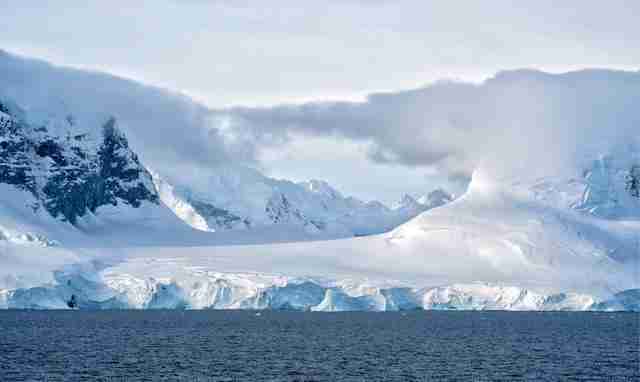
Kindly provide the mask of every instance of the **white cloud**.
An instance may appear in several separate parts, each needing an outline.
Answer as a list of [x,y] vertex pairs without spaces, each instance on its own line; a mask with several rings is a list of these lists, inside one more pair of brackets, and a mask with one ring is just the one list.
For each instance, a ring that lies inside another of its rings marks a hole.
[[263,136],[281,136],[283,141],[292,134],[305,134],[309,136],[335,136],[368,144],[368,156],[373,162],[436,167],[449,176],[468,176],[479,164],[500,173],[518,171],[545,174],[585,165],[584,160],[592,160],[599,154],[605,154],[637,142],[640,125],[640,73],[606,70],[589,70],[559,74],[551,74],[530,70],[501,72],[479,85],[465,83],[443,82],[410,91],[370,95],[363,103],[342,102],[279,106],[267,108],[234,108],[226,111],[236,122],[238,128],[253,134],[259,142]]
[[8,96],[29,109],[71,111],[92,127],[112,114],[118,119],[145,162],[175,179],[193,180],[203,175],[209,167],[224,163],[259,165],[274,175],[297,179],[320,178],[331,181],[344,190],[366,198],[379,197],[388,202],[403,191],[422,193],[442,183],[454,183],[469,175],[475,167],[482,165],[502,175],[520,171],[535,176],[582,165],[599,154],[638,144],[640,123],[640,72],[589,70],[557,75],[529,70],[501,72],[483,83],[439,82],[416,90],[371,94],[362,102],[318,102],[268,107],[243,107],[210,109],[182,95],[104,74],[51,66],[41,61],[23,59],[0,52],[0,95]]

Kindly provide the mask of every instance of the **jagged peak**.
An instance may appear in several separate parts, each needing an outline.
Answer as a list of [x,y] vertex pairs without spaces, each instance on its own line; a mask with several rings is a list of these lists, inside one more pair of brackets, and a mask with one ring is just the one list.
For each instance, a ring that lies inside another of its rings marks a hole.
[[0,101],[0,113],[9,114],[10,114],[10,112],[8,108]]
[[111,139],[115,139],[122,142],[124,145],[128,146],[128,141],[125,134],[120,129],[117,124],[116,117],[110,116],[104,124],[102,128],[102,133],[105,140]]
[[10,114],[3,112],[5,111],[0,110],[0,130],[8,128],[9,126],[13,124],[14,119]]
[[418,199],[418,203],[434,208],[445,204],[453,200],[455,198],[450,194],[442,188],[438,188],[433,190],[426,195],[423,196]]
[[310,179],[312,180],[298,183],[306,189],[311,192],[327,196],[332,199],[343,198],[342,194],[334,188],[327,182],[322,180]]
[[408,194],[403,194],[399,202],[398,202],[394,205],[394,209],[411,209],[420,208],[421,206],[416,199],[412,196]]

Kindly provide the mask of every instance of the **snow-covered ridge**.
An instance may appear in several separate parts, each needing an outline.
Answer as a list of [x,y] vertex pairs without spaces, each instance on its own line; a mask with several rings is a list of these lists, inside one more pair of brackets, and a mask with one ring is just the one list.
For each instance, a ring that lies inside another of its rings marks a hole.
[[336,238],[371,235],[386,232],[427,210],[446,204],[454,198],[442,190],[435,190],[418,201],[406,194],[397,206],[389,208],[378,202],[364,202],[352,197],[346,197],[325,182],[316,180],[297,183],[267,177],[252,169],[239,166],[219,166],[208,170],[204,184],[196,188],[188,185],[176,186],[152,170],[155,187],[162,201],[180,218],[194,228],[205,231],[246,230],[267,226],[286,224],[300,226],[310,234],[321,234],[323,238]]

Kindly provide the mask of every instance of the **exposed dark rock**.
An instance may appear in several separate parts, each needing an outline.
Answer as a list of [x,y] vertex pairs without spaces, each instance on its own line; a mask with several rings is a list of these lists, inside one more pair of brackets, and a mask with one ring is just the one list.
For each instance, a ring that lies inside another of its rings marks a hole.
[[[129,147],[126,137],[117,129],[115,118],[109,119],[102,128],[102,133],[98,135],[98,144],[87,142],[88,134],[50,134],[46,127],[33,128],[10,113],[8,108],[0,104],[0,160],[0,183],[12,184],[21,189],[31,192],[53,217],[58,217],[75,224],[78,217],[84,216],[88,212],[95,212],[100,206],[124,204],[134,207],[139,207],[143,201],[159,204],[159,198],[152,184],[151,176],[141,164],[137,156]],[[70,126],[75,122],[72,116],[66,116]]]
[[78,307],[78,303],[75,294],[72,294],[70,298],[67,302],[67,306],[72,309],[74,309]]
[[307,220],[302,213],[289,202],[285,195],[281,194],[277,194],[268,200],[265,211],[270,219],[275,223],[288,223],[294,221],[299,221],[308,224]]
[[626,177],[626,189],[633,197],[640,198],[640,165],[635,165],[631,167],[628,175]]
[[130,149],[126,137],[115,126],[115,119],[111,118],[105,125],[103,129],[103,144],[98,153],[100,166],[99,178],[105,186],[97,188],[101,193],[99,203],[117,205],[119,199],[135,208],[139,207],[142,201],[150,201],[158,204],[159,198],[152,184],[151,176],[141,164],[136,154]]
[[210,224],[219,227],[231,228],[235,226],[239,223],[241,223],[248,227],[250,225],[249,221],[243,219],[224,209],[218,208],[208,203],[200,201],[194,199],[190,199],[189,202],[194,209],[202,216],[206,217]]
[[21,189],[33,192],[35,192],[35,180],[32,174],[32,165],[30,155],[32,148],[32,143],[22,133],[24,126],[8,114],[8,110],[3,106],[2,111],[4,115],[0,114],[0,183],[4,183],[14,185]]

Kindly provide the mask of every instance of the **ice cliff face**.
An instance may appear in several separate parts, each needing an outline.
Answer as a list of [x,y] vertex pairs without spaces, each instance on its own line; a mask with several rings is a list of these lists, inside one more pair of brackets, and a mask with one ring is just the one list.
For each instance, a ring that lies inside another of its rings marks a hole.
[[110,270],[84,273],[78,269],[54,272],[54,284],[35,287],[0,291],[0,308],[35,309],[213,309],[285,310],[327,312],[354,311],[458,310],[488,310],[583,311],[587,310],[604,311],[640,311],[640,295],[638,289],[621,292],[607,300],[599,300],[594,296],[572,293],[540,293],[519,287],[480,283],[462,284],[420,289],[405,287],[376,287],[350,280],[346,282],[297,278],[263,274],[193,273],[186,278],[172,279],[145,277]]
[[78,126],[71,115],[61,119],[51,119],[41,125],[33,126],[21,117],[25,114],[17,106],[9,107],[0,102],[0,183],[9,184],[32,194],[36,201],[34,209],[43,208],[53,216],[72,223],[89,212],[94,213],[102,206],[123,204],[136,208],[144,202],[158,204],[159,200],[149,174],[129,147],[126,138],[117,128],[115,119],[109,119],[101,126]]

